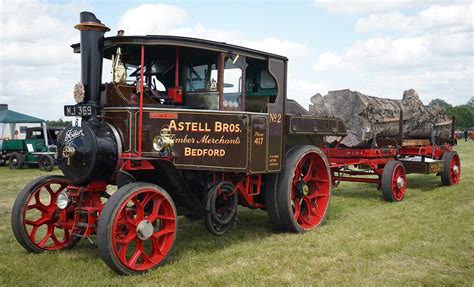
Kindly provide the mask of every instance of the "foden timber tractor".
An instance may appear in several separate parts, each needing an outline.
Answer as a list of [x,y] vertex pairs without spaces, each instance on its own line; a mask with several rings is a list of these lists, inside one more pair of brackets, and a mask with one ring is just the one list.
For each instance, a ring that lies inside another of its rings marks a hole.
[[[26,250],[36,253],[72,248],[82,237],[88,239],[95,234],[100,256],[111,269],[120,274],[138,274],[162,264],[170,253],[176,236],[179,215],[200,218],[209,232],[215,235],[223,235],[231,229],[238,214],[238,205],[267,211],[273,229],[298,233],[310,230],[324,223],[328,210],[333,171],[322,149],[325,136],[346,136],[346,129],[340,119],[314,118],[297,103],[286,98],[287,61],[285,57],[219,42],[172,36],[124,36],[121,30],[116,36],[104,38],[104,33],[110,30],[91,13],[82,11],[77,28],[80,32],[81,43],[72,45],[74,52],[81,54],[81,82],[75,86],[74,95],[77,104],[64,107],[65,116],[76,116],[76,120],[63,131],[58,141],[57,163],[64,175],[39,177],[26,185],[17,198],[12,211],[12,226],[15,237]],[[389,189],[395,193],[404,188],[405,170],[397,165],[389,177]],[[105,58],[112,65],[112,81],[102,84],[102,66]],[[110,195],[107,191],[107,185],[115,185],[119,189]]]

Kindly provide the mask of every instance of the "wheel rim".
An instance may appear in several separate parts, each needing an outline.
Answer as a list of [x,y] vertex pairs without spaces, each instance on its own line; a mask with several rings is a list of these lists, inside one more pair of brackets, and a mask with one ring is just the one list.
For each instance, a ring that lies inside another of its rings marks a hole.
[[402,165],[397,165],[394,170],[392,176],[392,196],[395,201],[399,201],[403,199],[406,188],[406,174],[404,169]]
[[452,184],[456,184],[459,182],[460,178],[461,168],[460,161],[459,157],[455,154],[454,154],[451,160],[450,167],[450,177]]
[[56,204],[57,195],[64,190],[70,183],[66,180],[58,180],[49,181],[36,188],[28,198],[23,207],[23,226],[31,243],[37,247],[46,250],[59,250],[68,247],[72,240],[74,239],[69,229],[61,227],[60,218],[65,218],[71,215],[71,210],[67,209],[60,210]]
[[170,250],[173,244],[176,231],[176,218],[174,210],[169,200],[161,193],[153,189],[143,189],[137,191],[127,198],[120,206],[117,211],[112,228],[112,236],[113,248],[115,255],[126,268],[136,271],[143,271],[151,268],[161,263]]
[[329,174],[324,161],[317,153],[308,153],[298,162],[293,179],[290,199],[293,211],[294,220],[305,230],[311,229],[318,225],[323,219],[327,209],[329,201]]

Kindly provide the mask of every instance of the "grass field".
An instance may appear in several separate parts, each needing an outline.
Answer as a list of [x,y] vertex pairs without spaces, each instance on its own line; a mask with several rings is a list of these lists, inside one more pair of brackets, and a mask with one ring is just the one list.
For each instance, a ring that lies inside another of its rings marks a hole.
[[145,286],[166,285],[349,285],[474,285],[474,142],[461,143],[455,149],[460,153],[462,165],[462,182],[454,187],[442,187],[440,178],[435,176],[409,175],[408,188],[404,201],[399,203],[385,203],[373,185],[345,183],[333,190],[332,206],[328,224],[312,232],[301,234],[277,234],[272,232],[265,212],[248,210],[242,207],[235,229],[223,237],[215,237],[207,233],[200,222],[180,219],[177,240],[173,251],[165,265],[142,276],[125,277],[114,274],[101,260],[96,246],[90,247],[88,242],[83,239],[73,250],[36,255],[27,253],[14,239],[10,225],[10,213],[13,202],[20,189],[29,181],[43,173],[35,169],[13,171],[4,167],[0,168],[0,285],[8,286],[41,285],[136,285]]

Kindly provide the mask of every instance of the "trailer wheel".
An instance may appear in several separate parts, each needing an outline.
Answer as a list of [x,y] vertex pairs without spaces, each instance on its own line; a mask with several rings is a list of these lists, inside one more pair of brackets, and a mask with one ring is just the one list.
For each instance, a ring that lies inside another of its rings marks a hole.
[[455,151],[448,151],[450,152],[445,152],[442,157],[442,160],[444,160],[444,164],[443,171],[441,175],[442,184],[446,186],[456,185],[460,181],[461,167],[460,158],[457,152]]
[[11,217],[11,224],[14,235],[18,242],[27,250],[31,252],[38,253],[45,251],[59,250],[71,248],[81,239],[72,235],[71,230],[62,227],[58,224],[58,220],[62,211],[67,218],[73,219],[74,214],[73,210],[68,210],[68,208],[61,210],[56,206],[56,199],[59,193],[66,189],[70,183],[64,176],[45,176],[37,178],[24,187],[17,197],[13,206]]
[[169,194],[162,188],[153,184],[136,182],[125,185],[112,195],[106,204],[99,219],[97,235],[99,252],[102,258],[111,269],[120,274],[129,275],[142,273],[163,263],[170,252],[175,240],[177,228],[177,215],[175,206]]
[[384,199],[389,202],[398,202],[403,200],[406,189],[406,172],[404,167],[402,163],[396,160],[392,160],[387,163],[384,168],[382,175],[382,181],[381,186]]
[[323,152],[315,146],[297,146],[287,154],[285,166],[279,177],[279,181],[277,195],[277,204],[279,212],[279,217],[284,231],[299,232],[307,231],[325,223],[330,201],[331,177],[328,162]]
[[54,159],[51,155],[45,154],[44,154],[39,157],[38,164],[39,169],[43,171],[50,172],[54,169],[54,163],[55,163]]
[[9,165],[11,169],[20,169],[23,167],[24,161],[24,156],[21,154],[17,152],[14,152],[10,154],[9,159]]

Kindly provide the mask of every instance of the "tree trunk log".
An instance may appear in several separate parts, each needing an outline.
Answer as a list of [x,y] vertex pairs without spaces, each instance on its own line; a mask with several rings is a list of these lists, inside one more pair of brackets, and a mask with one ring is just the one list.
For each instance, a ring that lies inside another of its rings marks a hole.
[[[348,136],[343,139],[342,144],[350,147],[355,146],[360,146],[365,144],[376,135],[377,138],[396,137],[399,135],[399,128],[400,108],[403,112],[403,134],[404,138],[416,139],[431,139],[432,136],[433,124],[435,124],[434,133],[436,137],[449,139],[451,131],[451,121],[445,114],[443,108],[436,106],[424,106],[415,90],[411,89],[404,92],[402,100],[397,100],[373,97],[362,94],[356,91],[345,90],[331,91],[324,97],[319,94],[317,94],[311,98],[310,112],[315,116],[322,117],[334,117],[342,119],[348,131]],[[328,142],[334,141],[334,138],[327,138]]]

